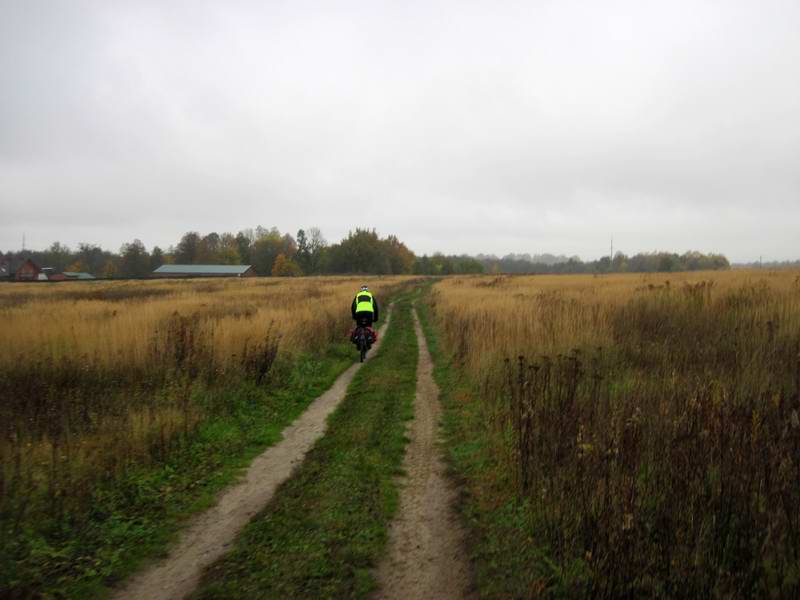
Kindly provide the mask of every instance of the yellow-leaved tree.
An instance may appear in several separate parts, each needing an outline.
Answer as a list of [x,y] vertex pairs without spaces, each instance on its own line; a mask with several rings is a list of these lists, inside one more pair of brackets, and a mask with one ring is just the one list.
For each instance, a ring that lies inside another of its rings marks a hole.
[[285,277],[301,276],[303,274],[301,269],[297,263],[290,258],[288,258],[283,254],[279,254],[276,259],[272,269],[272,276]]

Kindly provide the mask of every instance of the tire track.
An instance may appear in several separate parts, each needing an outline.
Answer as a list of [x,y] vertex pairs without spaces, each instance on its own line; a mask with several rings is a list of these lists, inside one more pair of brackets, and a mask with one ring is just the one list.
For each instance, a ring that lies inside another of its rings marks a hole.
[[433,362],[415,309],[414,320],[419,347],[419,357],[414,417],[410,427],[410,440],[403,465],[407,477],[401,493],[399,513],[391,528],[387,556],[380,564],[377,575],[379,588],[375,597],[380,600],[399,599],[471,599],[476,597],[465,546],[466,535],[455,508],[458,490],[448,476],[438,445],[438,425],[441,412],[438,388],[433,378]]

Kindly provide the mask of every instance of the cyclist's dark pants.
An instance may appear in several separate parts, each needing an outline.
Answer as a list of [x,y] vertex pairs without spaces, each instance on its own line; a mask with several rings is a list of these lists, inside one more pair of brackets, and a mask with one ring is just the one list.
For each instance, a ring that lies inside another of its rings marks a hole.
[[357,312],[355,320],[357,325],[362,325],[370,327],[372,326],[373,322],[374,313],[370,312]]

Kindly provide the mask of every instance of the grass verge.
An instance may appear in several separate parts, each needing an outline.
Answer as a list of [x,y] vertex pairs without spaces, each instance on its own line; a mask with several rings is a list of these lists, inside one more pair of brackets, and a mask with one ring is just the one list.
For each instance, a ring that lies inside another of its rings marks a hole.
[[427,302],[418,302],[417,309],[434,363],[434,377],[440,388],[440,400],[444,409],[443,422],[445,443],[449,464],[462,483],[465,494],[460,507],[470,534],[470,549],[476,583],[481,598],[490,599],[535,597],[546,592],[569,596],[568,583],[575,574],[562,574],[547,558],[547,551],[532,536],[528,509],[517,497],[506,464],[499,464],[491,450],[479,393],[470,382],[462,366],[457,364],[440,344],[436,328]]
[[295,475],[280,487],[270,505],[249,524],[238,540],[235,549],[208,571],[194,598],[363,598],[375,586],[371,571],[387,541],[389,521],[396,510],[399,496],[395,479],[401,464],[406,443],[406,421],[413,417],[412,404],[416,387],[417,344],[410,312],[410,303],[408,297],[396,302],[391,324],[379,353],[356,376],[343,402],[330,417],[328,432],[312,449]]
[[353,362],[355,356],[349,343],[332,345],[323,355],[299,357],[276,383],[268,386],[245,382],[230,388],[196,390],[197,401],[225,407],[222,415],[207,420],[172,453],[166,462],[146,467],[132,467],[122,480],[110,481],[93,489],[90,514],[68,515],[59,520],[15,529],[13,523],[7,523],[0,549],[0,598],[86,598],[106,595],[108,585],[133,572],[145,558],[161,554],[188,516],[213,504],[216,494],[233,481],[255,456],[280,439],[282,431]]

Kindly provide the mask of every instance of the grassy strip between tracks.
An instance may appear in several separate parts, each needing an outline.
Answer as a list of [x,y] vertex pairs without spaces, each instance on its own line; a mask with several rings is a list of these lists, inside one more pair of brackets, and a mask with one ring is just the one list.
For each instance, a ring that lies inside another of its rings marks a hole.
[[418,312],[434,363],[434,376],[440,388],[440,399],[444,408],[444,432],[449,463],[466,492],[460,507],[469,531],[471,559],[480,597],[489,599],[537,597],[543,593],[558,594],[565,587],[560,579],[564,577],[546,557],[546,553],[530,536],[531,529],[524,504],[517,500],[506,466],[497,463],[490,449],[479,393],[471,384],[464,370],[454,362],[439,342],[435,323],[426,302],[419,302]]
[[399,472],[406,443],[406,422],[413,416],[412,405],[416,387],[417,344],[410,314],[410,303],[407,297],[396,304],[389,329],[379,353],[356,376],[345,399],[329,419],[329,431],[311,450],[297,473],[280,488],[270,505],[250,523],[238,540],[234,551],[209,570],[194,598],[344,598],[363,597],[375,586],[371,571],[386,544],[389,520],[397,509],[398,493],[395,477]]
[[267,386],[247,383],[215,390],[197,389],[195,395],[224,395],[225,414],[205,421],[163,464],[132,467],[123,480],[113,480],[94,489],[91,514],[66,515],[64,519],[38,528],[4,532],[0,557],[0,598],[82,598],[105,595],[104,586],[129,574],[147,557],[162,553],[186,517],[213,504],[217,492],[232,482],[253,457],[280,439],[282,431],[354,361],[355,354],[349,343],[330,346],[323,355],[300,357],[285,369],[276,382]]

